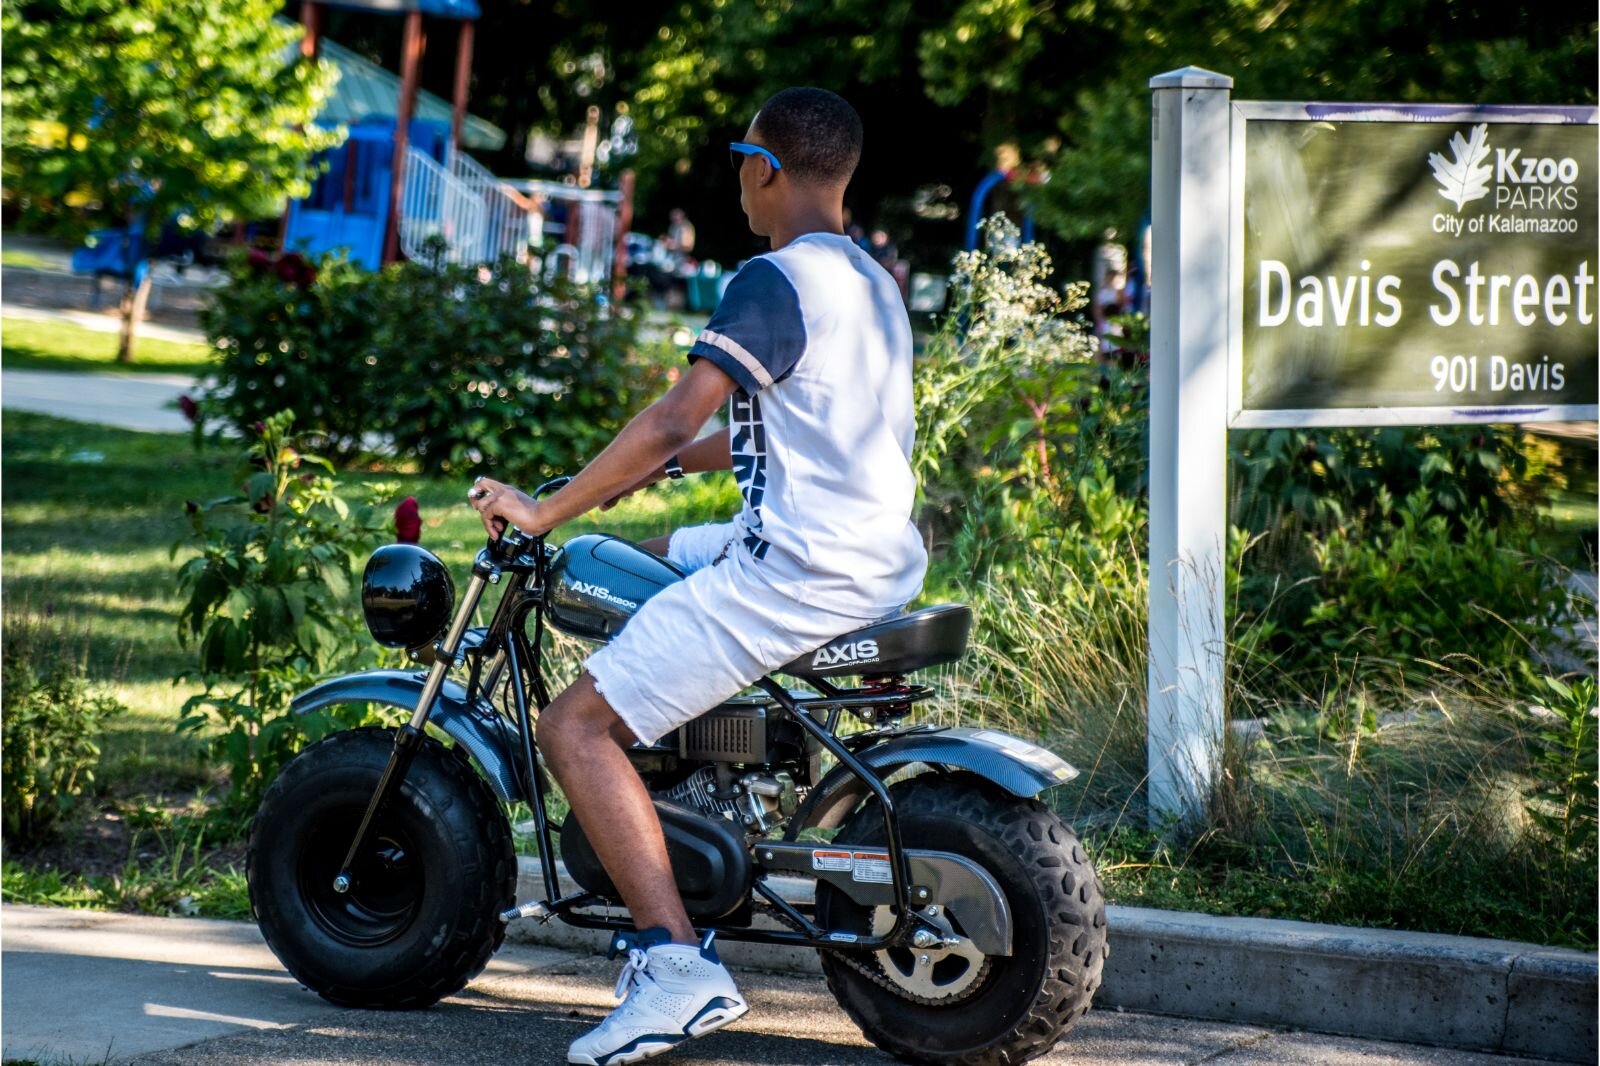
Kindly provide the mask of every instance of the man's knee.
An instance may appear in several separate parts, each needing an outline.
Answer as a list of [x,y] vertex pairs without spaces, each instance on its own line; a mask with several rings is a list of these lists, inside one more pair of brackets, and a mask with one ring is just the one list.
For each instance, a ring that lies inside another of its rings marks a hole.
[[536,732],[541,748],[558,756],[568,751],[581,751],[596,743],[610,741],[624,747],[634,742],[632,733],[597,689],[590,674],[584,673],[541,713]]

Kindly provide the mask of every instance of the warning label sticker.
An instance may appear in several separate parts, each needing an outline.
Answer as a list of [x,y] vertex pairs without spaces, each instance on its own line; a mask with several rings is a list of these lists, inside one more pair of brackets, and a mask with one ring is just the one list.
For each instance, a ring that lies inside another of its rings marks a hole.
[[813,869],[817,871],[852,871],[852,856],[849,851],[813,850],[811,856]]
[[852,880],[871,883],[893,883],[892,870],[887,853],[855,852],[853,857]]

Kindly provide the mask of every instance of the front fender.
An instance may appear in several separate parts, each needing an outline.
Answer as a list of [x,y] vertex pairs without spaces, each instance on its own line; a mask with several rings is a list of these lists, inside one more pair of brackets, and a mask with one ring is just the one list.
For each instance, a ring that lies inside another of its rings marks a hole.
[[[519,770],[520,739],[511,724],[480,699],[476,707],[469,705],[465,687],[455,680],[446,679],[428,720],[460,745],[476,762],[498,798],[508,804],[526,798]],[[375,703],[415,710],[427,673],[395,670],[379,670],[335,678],[319,684],[296,697],[291,704],[291,713],[304,714],[330,705],[354,703]]]
[[[900,735],[855,753],[858,759],[882,778],[900,766],[920,763],[968,771],[988,780],[1019,797],[1028,798],[1075,778],[1079,772],[1064,760],[1040,746],[999,731],[961,727]],[[784,838],[792,841],[806,828],[837,828],[869,793],[864,783],[843,766],[836,767],[821,781],[796,811]]]

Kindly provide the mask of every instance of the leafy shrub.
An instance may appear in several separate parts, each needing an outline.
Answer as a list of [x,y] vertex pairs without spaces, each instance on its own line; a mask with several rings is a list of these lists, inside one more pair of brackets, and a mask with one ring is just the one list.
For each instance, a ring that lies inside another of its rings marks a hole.
[[1580,862],[1592,870],[1597,850],[1597,834],[1600,830],[1600,785],[1597,781],[1597,717],[1600,707],[1595,677],[1581,677],[1570,683],[1547,675],[1537,676],[1525,668],[1524,675],[1534,696],[1544,702],[1527,707],[1523,715],[1535,731],[1534,785],[1526,798],[1528,814],[1558,848],[1563,860]]
[[198,665],[184,676],[202,679],[206,690],[186,702],[180,729],[196,730],[214,717],[224,729],[216,745],[231,770],[232,791],[229,801],[236,813],[252,810],[261,792],[287,759],[330,726],[326,717],[286,715],[291,697],[327,672],[356,666],[370,652],[353,595],[353,563],[370,552],[385,531],[376,504],[394,486],[375,486],[367,503],[353,509],[338,494],[334,477],[310,472],[312,466],[332,470],[326,459],[300,451],[288,433],[295,415],[286,411],[266,419],[247,452],[252,465],[241,495],[188,506],[191,529],[187,541],[201,550],[181,566],[177,581],[189,596],[179,616],[179,637],[186,644],[197,641]]
[[108,720],[126,710],[113,696],[94,691],[85,680],[83,662],[64,651],[64,636],[17,617],[7,619],[0,682],[0,780],[3,784],[3,823],[6,840],[19,844],[37,843],[56,833],[61,818],[70,813],[93,778],[100,754],[97,740]]
[[1000,216],[985,224],[985,248],[956,258],[952,311],[928,343],[916,369],[917,449],[912,459],[925,495],[921,516],[936,540],[949,538],[957,571],[983,580],[1019,565],[1034,567],[1063,556],[1075,557],[1086,544],[1081,533],[1104,523],[1088,509],[1109,504],[1088,494],[1109,492],[1125,504],[1126,527],[1108,531],[1103,550],[1140,550],[1143,526],[1145,364],[1133,352],[1109,363],[1095,359],[1096,342],[1077,315],[1084,303],[1083,285],[1071,287],[1064,295],[1049,287],[1050,259],[1038,245],[1020,243],[1015,226]]
[[392,269],[385,273],[384,310],[375,326],[375,347],[398,374],[386,377],[387,427],[400,454],[415,457],[429,472],[454,473],[481,468],[528,482],[551,473],[572,472],[601,450],[665,380],[658,357],[648,357],[637,340],[635,310],[607,304],[594,288],[559,279],[543,287],[524,266],[505,259],[484,277],[478,268],[443,263],[436,269]]
[[376,436],[432,473],[484,468],[506,478],[530,480],[549,470],[573,470],[600,449],[661,384],[660,360],[639,345],[634,311],[609,305],[595,288],[560,279],[547,286],[511,259],[488,267],[407,262],[373,274],[332,256],[310,263],[291,253],[273,261],[257,254],[236,260],[201,321],[220,355],[205,403],[208,412],[243,430],[290,404],[300,413],[300,429],[335,459],[350,459]]
[[338,459],[348,458],[359,451],[364,433],[383,430],[385,405],[373,406],[386,388],[403,380],[399,366],[375,345],[374,328],[382,315],[393,311],[383,303],[384,279],[342,258],[329,256],[312,265],[293,252],[274,262],[263,253],[252,252],[231,261],[227,282],[213,290],[211,301],[199,314],[202,326],[218,353],[203,408],[208,417],[221,419],[242,432],[291,404],[298,410],[302,431],[317,436],[316,445]]
[[1519,524],[1493,528],[1481,513],[1462,516],[1460,537],[1455,536],[1446,517],[1433,511],[1426,492],[1412,492],[1397,509],[1385,490],[1380,490],[1377,504],[1380,521],[1363,530],[1342,526],[1324,537],[1311,537],[1311,547],[1320,568],[1319,600],[1307,615],[1308,631],[1323,649],[1367,651],[1374,659],[1394,658],[1401,669],[1411,668],[1415,660],[1437,660],[1452,654],[1466,654],[1483,666],[1502,670],[1524,659],[1530,646],[1553,646],[1570,612],[1567,591],[1540,554],[1535,537]]
[[1445,515],[1457,532],[1467,517],[1482,514],[1494,525],[1529,513],[1551,476],[1541,466],[1531,470],[1515,427],[1478,426],[1333,429],[1276,429],[1239,432],[1230,436],[1230,463],[1233,468],[1232,522],[1257,534],[1272,531],[1291,519],[1294,529],[1321,532],[1349,522],[1368,520],[1379,512],[1382,496],[1400,500],[1421,490],[1430,514]]

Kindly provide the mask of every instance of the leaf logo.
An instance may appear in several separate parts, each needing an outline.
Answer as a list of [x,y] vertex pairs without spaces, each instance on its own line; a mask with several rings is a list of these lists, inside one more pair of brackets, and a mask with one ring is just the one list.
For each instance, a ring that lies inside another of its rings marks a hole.
[[1440,195],[1453,202],[1458,212],[1466,203],[1487,196],[1492,169],[1485,161],[1490,151],[1487,139],[1487,124],[1480,124],[1473,128],[1469,139],[1464,139],[1458,130],[1448,143],[1454,157],[1448,162],[1440,152],[1429,153],[1429,162],[1435,177],[1441,185]]

